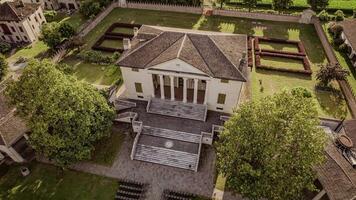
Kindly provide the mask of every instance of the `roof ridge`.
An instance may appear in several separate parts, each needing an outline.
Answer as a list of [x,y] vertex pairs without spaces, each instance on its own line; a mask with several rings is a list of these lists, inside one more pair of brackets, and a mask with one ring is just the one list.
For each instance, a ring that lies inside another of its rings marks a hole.
[[[21,18],[19,16],[10,3],[8,1],[6,2],[5,2],[10,8],[12,12],[16,15],[17,18]],[[16,3],[15,1],[14,3]]]
[[214,73],[211,71],[210,67],[205,60],[203,56],[202,56],[200,51],[199,50],[195,45],[193,41],[193,39],[192,41],[190,37],[187,33],[188,38],[191,42],[194,47],[204,62],[207,67],[208,70],[210,74],[212,74],[214,77]]
[[222,54],[230,63],[231,65],[232,63],[232,67],[233,65],[236,69],[244,79],[246,82],[247,80],[247,79],[242,72],[225,54],[221,49],[217,43],[208,35],[207,37],[212,41],[217,48]]
[[176,58],[179,58],[180,55],[184,45],[187,35],[188,34],[184,34],[184,37],[179,50],[177,54]]

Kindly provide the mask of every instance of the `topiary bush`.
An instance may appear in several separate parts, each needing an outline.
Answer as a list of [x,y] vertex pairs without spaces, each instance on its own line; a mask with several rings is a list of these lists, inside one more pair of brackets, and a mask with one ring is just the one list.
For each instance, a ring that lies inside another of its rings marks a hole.
[[329,21],[331,17],[330,16],[326,10],[322,10],[317,16],[318,16],[319,20],[324,21]]
[[342,44],[338,47],[338,50],[342,52],[347,53],[348,48],[346,44],[344,43]]
[[77,55],[77,57],[87,62],[101,64],[111,64],[115,62],[119,58],[120,54],[116,52],[111,56],[106,56],[102,54],[102,53],[98,51],[86,50],[87,51],[83,51]]
[[9,50],[10,52],[11,47],[12,46],[8,43],[4,41],[0,41],[0,53],[2,53],[3,54],[8,52]]
[[334,13],[335,15],[335,20],[338,21],[343,21],[345,17],[345,15],[342,10],[338,10]]

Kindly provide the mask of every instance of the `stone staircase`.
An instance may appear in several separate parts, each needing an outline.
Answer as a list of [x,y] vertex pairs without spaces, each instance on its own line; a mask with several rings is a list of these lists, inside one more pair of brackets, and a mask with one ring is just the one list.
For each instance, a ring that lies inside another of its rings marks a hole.
[[194,143],[200,143],[201,139],[201,135],[178,131],[160,128],[147,126],[143,126],[142,133],[142,134],[154,136],[164,138],[170,139],[177,140]]
[[117,111],[119,111],[127,109],[136,107],[136,103],[124,100],[118,99],[114,101],[114,106]]
[[183,192],[179,192],[168,190],[164,190],[163,194],[162,195],[162,200],[191,200],[198,199],[197,196],[192,194]]
[[151,146],[141,144],[137,144],[136,151],[134,158],[136,160],[144,161],[159,164],[180,168],[184,169],[193,170],[195,171],[198,164],[199,159],[198,158],[198,154],[194,154],[181,151],[172,150],[170,149]]
[[130,181],[119,181],[119,187],[117,191],[115,196],[115,200],[136,200],[145,199],[145,197],[144,195],[146,191],[146,188],[144,184]]

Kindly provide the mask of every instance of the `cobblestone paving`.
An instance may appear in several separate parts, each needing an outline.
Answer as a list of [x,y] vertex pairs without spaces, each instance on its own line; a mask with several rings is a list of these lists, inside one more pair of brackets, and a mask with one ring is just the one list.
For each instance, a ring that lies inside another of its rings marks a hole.
[[194,172],[186,170],[138,161],[134,161],[130,159],[130,156],[133,140],[132,136],[127,136],[119,154],[118,154],[114,163],[111,167],[107,167],[90,163],[82,163],[72,166],[72,169],[119,179],[126,179],[149,184],[148,190],[146,194],[146,200],[157,200],[161,199],[161,196],[164,189],[168,189],[187,192],[207,197],[211,197],[214,189],[215,175],[215,153],[213,148],[208,146],[203,146],[198,172]]

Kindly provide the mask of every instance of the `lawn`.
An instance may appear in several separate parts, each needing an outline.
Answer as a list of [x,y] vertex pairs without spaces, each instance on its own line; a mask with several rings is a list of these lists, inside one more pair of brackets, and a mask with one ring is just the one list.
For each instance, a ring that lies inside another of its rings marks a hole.
[[78,59],[73,55],[70,56],[66,57],[63,62],[69,65],[74,67],[74,76],[76,76],[78,80],[86,81],[87,82],[92,84],[103,85],[112,85],[115,81],[121,77],[121,72],[118,66],[112,65],[104,66],[96,64],[88,63],[82,61]]
[[[356,1],[354,0],[329,0],[329,8],[342,9],[349,9],[356,8]],[[308,6],[307,1],[308,0],[294,0],[294,6]],[[272,0],[262,0],[261,3],[268,4],[272,4]],[[233,0],[230,2],[241,2],[241,0]]]
[[85,23],[87,19],[82,15],[78,12],[76,12],[69,16],[65,13],[61,12],[59,12],[52,21],[63,22],[70,24],[77,32],[81,25]]
[[122,39],[118,40],[110,39],[105,39],[101,44],[100,46],[102,47],[117,48],[123,48],[123,41]]
[[265,56],[261,57],[261,65],[268,66],[272,66],[278,68],[290,69],[303,70],[304,68],[303,61],[301,60],[296,60],[287,58],[268,56]]
[[0,178],[0,199],[17,200],[31,200],[46,199],[61,200],[65,199],[88,200],[100,199],[105,200],[114,199],[118,184],[116,180],[90,174],[67,170],[63,172],[58,168],[50,165],[46,165],[38,163],[32,163],[30,166],[31,173],[28,177],[24,177],[20,174],[18,166],[14,166],[8,171],[6,175]]
[[13,62],[17,61],[17,59],[21,57],[28,58],[41,58],[45,57],[45,54],[48,49],[49,49],[47,45],[43,42],[41,41],[37,41],[27,46],[21,48],[16,51],[17,52],[9,57],[8,58],[8,62]]
[[[258,98],[278,92],[285,88],[290,89],[298,86],[302,86],[307,88],[313,92],[315,102],[316,102],[320,116],[339,118],[349,114],[345,99],[336,97],[339,96],[328,92],[320,92],[315,90],[315,86],[317,82],[315,79],[315,72],[319,69],[318,65],[327,62],[327,60],[322,46],[313,26],[311,25],[289,23],[268,21],[262,21],[239,18],[216,16],[206,17],[199,15],[184,13],[129,9],[116,8],[92,30],[85,38],[87,44],[86,48],[90,48],[93,44],[106,30],[114,22],[155,25],[191,29],[225,32],[251,35],[293,40],[298,41],[302,41],[306,49],[307,55],[311,63],[311,67],[314,73],[311,79],[305,76],[288,73],[284,73],[253,69],[251,77],[253,98]],[[263,90],[261,90],[260,79],[263,84]]]
[[119,151],[126,136],[126,135],[117,130],[118,131],[113,131],[110,137],[108,137],[104,138],[95,145],[95,150],[93,154],[92,161],[92,162],[103,165],[110,166],[113,164],[116,157]]
[[117,33],[129,34],[133,35],[134,33],[134,32],[133,28],[120,27],[116,27],[112,32]]
[[260,49],[271,50],[277,50],[281,51],[290,52],[298,53],[299,51],[298,46],[294,44],[285,44],[269,42],[264,41],[260,41],[259,44]]

